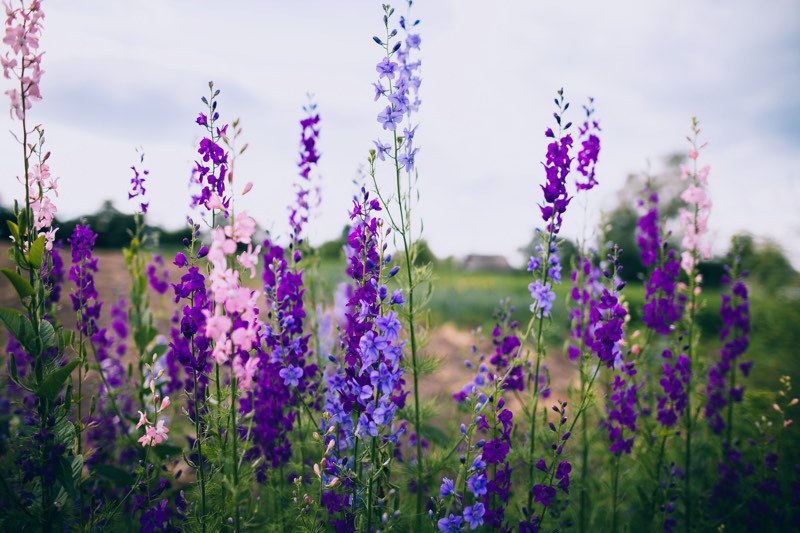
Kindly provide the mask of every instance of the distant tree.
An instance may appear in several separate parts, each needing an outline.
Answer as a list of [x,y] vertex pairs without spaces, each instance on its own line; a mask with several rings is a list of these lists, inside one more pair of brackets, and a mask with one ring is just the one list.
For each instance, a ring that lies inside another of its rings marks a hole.
[[787,286],[797,281],[798,274],[793,267],[780,246],[770,239],[764,239],[759,242],[751,234],[741,233],[734,237],[735,241],[742,263],[742,268],[750,272],[750,280],[757,283],[771,291]]
[[348,236],[351,229],[351,225],[345,225],[340,235],[337,239],[330,240],[323,243],[316,248],[317,252],[322,259],[330,259],[335,260],[342,259],[344,256],[343,248],[347,243]]

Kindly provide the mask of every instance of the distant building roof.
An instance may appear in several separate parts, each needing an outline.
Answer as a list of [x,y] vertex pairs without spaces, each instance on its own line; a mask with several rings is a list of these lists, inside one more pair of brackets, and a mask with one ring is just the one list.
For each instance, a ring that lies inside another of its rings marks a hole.
[[500,255],[489,255],[469,254],[462,260],[461,265],[465,270],[474,271],[511,271],[512,267],[504,256]]

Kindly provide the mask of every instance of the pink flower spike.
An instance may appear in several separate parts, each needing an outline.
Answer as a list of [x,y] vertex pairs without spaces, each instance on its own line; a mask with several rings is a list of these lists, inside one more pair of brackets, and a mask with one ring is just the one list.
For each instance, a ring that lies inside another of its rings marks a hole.
[[253,186],[253,184],[252,182],[248,182],[245,187],[242,193],[242,197],[243,196],[249,193],[251,190]]

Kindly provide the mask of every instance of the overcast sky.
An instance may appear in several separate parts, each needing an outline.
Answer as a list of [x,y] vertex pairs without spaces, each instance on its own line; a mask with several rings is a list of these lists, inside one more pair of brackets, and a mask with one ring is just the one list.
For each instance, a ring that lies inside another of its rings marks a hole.
[[[528,242],[537,223],[546,139],[555,91],[563,86],[577,122],[586,96],[593,96],[603,129],[598,178],[601,184],[568,212],[564,232],[574,236],[596,223],[598,210],[612,208],[628,173],[660,168],[663,156],[685,148],[692,115],[698,115],[708,147],[702,158],[711,166],[710,193],[714,203],[710,224],[719,251],[726,250],[731,234],[744,230],[780,241],[800,267],[800,4],[796,1],[693,0],[583,2],[416,0],[412,14],[422,20],[422,104],[418,134],[421,202],[417,214],[424,219],[425,236],[437,256],[500,253],[519,263],[518,248]],[[312,244],[337,236],[346,222],[357,169],[381,131],[371,85],[382,51],[370,38],[382,31],[380,0],[164,1],[46,0],[42,94],[30,116],[46,128],[51,168],[62,179],[58,207],[65,217],[93,212],[106,198],[128,211],[126,192],[138,145],[145,149],[152,222],[178,228],[188,211],[187,181],[201,130],[194,122],[211,79],[221,91],[219,108],[223,121],[240,117],[250,149],[238,163],[238,179],[256,184],[242,203],[264,227],[283,233],[295,178],[300,119],[307,92],[314,92],[322,118],[320,143],[323,204],[312,229]],[[19,148],[9,133],[0,144],[0,199],[6,206],[23,193],[13,177],[21,172]],[[19,125],[2,112],[0,129],[17,131]]]

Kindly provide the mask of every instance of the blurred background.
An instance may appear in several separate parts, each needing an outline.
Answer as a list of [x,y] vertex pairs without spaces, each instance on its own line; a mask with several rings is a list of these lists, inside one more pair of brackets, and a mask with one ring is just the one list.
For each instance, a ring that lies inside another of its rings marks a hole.
[[[536,225],[545,144],[544,129],[552,124],[553,98],[561,86],[572,103],[570,120],[582,121],[581,105],[592,95],[603,131],[598,176],[600,187],[573,202],[563,230],[569,238],[592,240],[601,211],[611,212],[634,199],[640,182],[629,182],[629,176],[669,174],[679,162],[673,155],[685,153],[692,115],[701,118],[702,138],[710,142],[701,161],[711,165],[710,194],[714,203],[710,224],[718,255],[726,251],[732,235],[747,231],[757,245],[777,247],[797,269],[800,256],[800,4],[792,0],[771,1],[769,8],[752,1],[685,0],[654,3],[628,1],[555,3],[515,1],[418,0],[411,10],[422,38],[422,103],[417,134],[420,200],[416,214],[424,220],[424,237],[437,257],[463,260],[470,254],[502,256],[513,266],[521,266]],[[312,245],[337,238],[345,225],[356,178],[372,144],[382,133],[372,87],[382,50],[370,38],[383,32],[381,1],[368,0],[330,1],[311,0],[216,3],[207,1],[127,2],[124,9],[109,1],[45,1],[43,101],[35,104],[30,116],[45,126],[53,173],[60,177],[59,217],[62,221],[98,212],[108,200],[121,213],[132,213],[126,194],[138,146],[145,150],[150,206],[149,223],[172,231],[182,228],[188,209],[187,183],[201,129],[194,122],[211,79],[221,91],[219,112],[225,122],[240,117],[249,151],[237,162],[239,187],[252,180],[256,187],[242,202],[262,226],[280,236],[287,227],[287,205],[292,201],[302,109],[312,92],[321,116],[322,204],[309,232]],[[21,194],[19,146],[9,133],[0,145],[0,205],[8,209]],[[16,131],[19,126],[2,113],[0,129]],[[406,13],[406,4],[397,2],[398,15]]]

